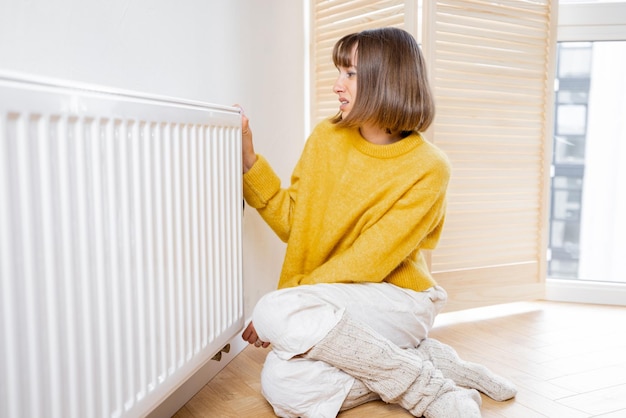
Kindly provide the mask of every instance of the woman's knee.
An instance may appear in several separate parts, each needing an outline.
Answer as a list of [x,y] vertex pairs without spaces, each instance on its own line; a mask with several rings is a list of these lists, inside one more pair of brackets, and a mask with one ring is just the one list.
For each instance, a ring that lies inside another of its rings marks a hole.
[[[258,332],[269,332],[269,328],[284,328],[286,319],[291,315],[291,310],[296,308],[299,297],[290,289],[285,290],[279,290],[270,292],[264,295],[256,304],[253,313],[252,320]],[[271,340],[268,337],[267,341]]]
[[332,305],[321,298],[308,286],[301,286],[297,288],[283,289],[271,292],[263,296],[255,307],[252,320],[260,339],[271,343],[281,358],[286,359],[305,352],[325,336],[339,320],[343,314],[343,308]]

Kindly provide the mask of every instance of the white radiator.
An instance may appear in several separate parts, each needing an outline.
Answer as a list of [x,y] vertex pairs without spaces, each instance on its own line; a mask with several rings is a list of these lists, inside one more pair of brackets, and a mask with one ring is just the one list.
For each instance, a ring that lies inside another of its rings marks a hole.
[[0,417],[142,417],[211,358],[243,327],[241,228],[242,206],[241,177],[241,117],[234,108],[120,92],[59,85],[46,81],[0,74]]

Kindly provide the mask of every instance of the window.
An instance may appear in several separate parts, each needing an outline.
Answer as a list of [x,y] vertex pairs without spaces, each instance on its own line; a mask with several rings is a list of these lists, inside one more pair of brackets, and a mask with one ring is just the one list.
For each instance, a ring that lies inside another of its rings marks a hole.
[[626,45],[624,29],[626,25],[625,3],[598,4],[580,4],[562,5],[563,22],[557,52],[557,68],[555,84],[555,113],[551,194],[550,235],[548,257],[548,276],[552,278],[615,282],[626,282],[626,262],[623,256],[625,223],[620,220],[626,208],[626,171],[621,168],[626,155],[626,128],[623,121],[626,110],[626,84],[623,76],[626,72]]
[[552,173],[550,230],[548,277],[578,278],[578,274],[581,210],[585,160],[585,146],[587,131],[587,118],[591,65],[591,43],[587,42],[559,43],[557,50],[557,59],[554,130]]
[[626,1],[574,2],[570,0],[561,0],[559,7],[558,52],[559,70],[556,76],[553,177],[552,187],[551,235],[548,248],[549,276],[546,282],[546,297],[551,300],[626,305],[626,260],[624,256],[626,223],[622,214],[626,211],[626,171],[622,168],[626,155],[626,129],[624,118],[626,111],[626,58]]

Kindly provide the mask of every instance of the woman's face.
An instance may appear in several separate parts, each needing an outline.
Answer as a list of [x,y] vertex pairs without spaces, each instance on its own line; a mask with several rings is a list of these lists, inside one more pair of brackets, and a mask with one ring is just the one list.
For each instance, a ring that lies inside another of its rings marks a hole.
[[346,117],[352,108],[356,99],[357,87],[357,76],[356,45],[352,51],[352,66],[348,67],[338,67],[339,75],[333,87],[333,90],[338,96],[340,104],[340,110],[342,113],[342,119]]

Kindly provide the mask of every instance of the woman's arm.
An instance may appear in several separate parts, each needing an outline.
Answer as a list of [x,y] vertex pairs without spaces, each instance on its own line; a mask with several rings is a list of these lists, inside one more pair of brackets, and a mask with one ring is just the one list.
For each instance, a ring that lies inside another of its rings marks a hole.
[[281,180],[265,159],[254,152],[253,137],[249,121],[242,108],[242,149],[243,183],[243,194],[247,204],[256,209],[266,222],[284,243],[288,240],[291,227],[291,219],[292,207],[295,201],[297,186],[297,176],[292,176],[292,182],[288,189],[281,189]]

